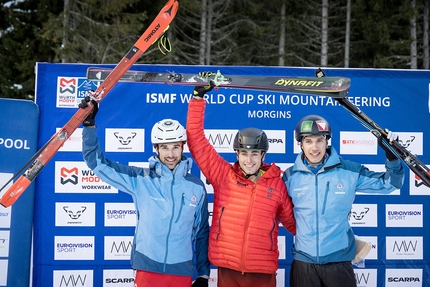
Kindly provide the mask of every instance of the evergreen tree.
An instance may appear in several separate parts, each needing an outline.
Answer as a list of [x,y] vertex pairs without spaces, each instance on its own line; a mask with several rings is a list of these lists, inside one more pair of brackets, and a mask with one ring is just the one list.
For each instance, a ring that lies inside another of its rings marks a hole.
[[24,1],[11,1],[1,9],[0,34],[0,75],[0,97],[7,98],[34,99],[35,74],[34,73],[35,63],[38,61],[52,61],[55,55],[50,42],[40,36],[40,32],[46,15],[49,11],[57,11],[62,9],[62,1],[50,0],[28,0]]
[[409,68],[408,64],[410,60],[410,18],[413,12],[410,5],[410,1],[404,1],[398,0],[394,1],[374,0],[357,0],[352,7],[352,15],[353,21],[351,39],[351,52],[350,67],[389,68]]
[[44,26],[45,31],[44,36],[48,39],[55,43],[56,59],[54,60],[59,62],[80,63],[116,63],[123,57],[132,44],[139,38],[140,34],[143,30],[143,24],[147,17],[143,11],[137,12],[138,0],[87,0],[83,1],[75,0],[66,0],[63,11],[60,15],[51,14]]
[[[168,32],[173,47],[171,53],[164,55],[158,51],[157,45],[153,45],[138,61],[138,63],[163,63],[187,65],[211,65],[320,66],[378,68],[411,68],[411,64],[428,69],[429,64],[428,23],[428,0],[416,2],[416,8],[412,6],[413,1],[358,0],[350,1],[351,18],[347,17],[345,0],[320,0],[299,1],[273,0],[269,1],[251,0],[180,0],[179,11]],[[166,0],[24,0],[5,2],[0,11],[0,97],[34,99],[35,62],[106,63],[116,64],[147,27],[165,4]],[[328,9],[328,16],[323,15],[323,1]],[[327,26],[322,25],[323,17],[327,17]]]

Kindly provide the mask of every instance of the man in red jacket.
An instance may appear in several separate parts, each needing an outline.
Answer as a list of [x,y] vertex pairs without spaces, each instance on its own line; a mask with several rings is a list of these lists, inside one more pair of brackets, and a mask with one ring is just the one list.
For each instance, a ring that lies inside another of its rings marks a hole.
[[209,238],[209,258],[212,264],[218,267],[218,287],[275,287],[279,256],[278,245],[279,220],[288,231],[294,235],[296,230],[291,199],[288,195],[285,184],[281,177],[281,170],[274,164],[269,165],[263,162],[269,146],[267,135],[261,130],[257,128],[246,128],[239,131],[236,135],[233,146],[237,157],[237,162],[232,165],[220,156],[205,137],[204,130],[204,112],[206,103],[203,99],[205,93],[212,89],[213,85],[205,87],[195,87],[194,92],[194,97],[190,100],[186,128],[189,147],[191,154],[202,172],[214,188],[214,201],[212,225]]

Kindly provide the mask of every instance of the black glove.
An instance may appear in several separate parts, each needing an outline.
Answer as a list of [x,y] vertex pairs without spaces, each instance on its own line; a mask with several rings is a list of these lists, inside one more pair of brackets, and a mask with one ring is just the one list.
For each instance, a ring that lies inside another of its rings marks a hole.
[[194,282],[192,285],[192,287],[208,287],[208,279],[202,277],[198,277]]
[[209,85],[205,86],[197,86],[195,87],[193,92],[193,96],[199,98],[197,99],[202,99],[206,93],[210,91],[214,88],[215,84],[214,81],[210,80],[209,83]]
[[[397,160],[398,159],[396,155],[394,155],[392,151],[382,143],[382,136],[379,136],[378,139],[378,145],[385,151],[386,157],[389,161]],[[387,132],[387,138],[390,143],[393,141],[398,141],[399,136],[397,134],[393,133],[387,129],[384,130]]]
[[86,118],[83,122],[83,126],[86,127],[91,126],[95,126],[95,118],[98,111],[98,102],[94,100],[90,100],[92,99],[88,96],[86,96],[81,102],[79,105],[79,108],[85,108],[87,107],[89,102],[91,101],[94,107],[92,111]]

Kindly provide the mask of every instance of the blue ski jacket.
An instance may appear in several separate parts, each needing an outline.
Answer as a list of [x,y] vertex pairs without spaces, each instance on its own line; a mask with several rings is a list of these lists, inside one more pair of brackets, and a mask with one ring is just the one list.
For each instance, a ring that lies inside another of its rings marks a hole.
[[293,202],[296,221],[296,230],[295,242],[292,249],[294,259],[308,263],[321,264],[336,262],[350,261],[354,259],[356,251],[354,235],[349,223],[348,218],[355,196],[356,192],[387,194],[403,186],[404,170],[399,160],[386,161],[386,172],[377,172],[371,171],[361,164],[342,159],[332,146],[327,149],[328,157],[320,169],[315,173],[303,162],[303,152],[298,155],[293,166],[289,167],[283,174],[283,178],[286,183],[289,194]]
[[209,218],[207,196],[204,184],[195,176],[187,172],[191,169],[192,159],[183,157],[181,162],[177,165],[173,171],[163,164],[155,155],[149,159],[149,168],[143,168],[123,165],[105,158],[100,148],[95,128],[83,127],[83,156],[86,163],[100,179],[118,189],[131,195],[137,211],[137,220],[131,257],[132,269],[174,275],[193,276],[193,241],[195,249],[197,276],[209,275],[210,265],[208,258],[208,237],[209,231],[208,216]]

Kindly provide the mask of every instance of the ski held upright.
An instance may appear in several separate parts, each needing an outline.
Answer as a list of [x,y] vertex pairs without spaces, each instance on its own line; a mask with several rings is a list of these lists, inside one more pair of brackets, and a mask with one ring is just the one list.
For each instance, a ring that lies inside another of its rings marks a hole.
[[[157,16],[128,52],[117,65],[107,76],[94,93],[93,96],[99,102],[106,96],[113,87],[147,49],[163,35],[176,15],[179,4],[177,0],[169,0],[161,10]],[[16,201],[37,176],[50,160],[63,145],[71,135],[92,111],[94,105],[90,104],[85,109],[79,108],[69,121],[56,133],[50,139],[36,154],[37,155],[35,159],[28,168],[9,188],[1,197],[0,202],[4,207],[8,207],[15,203]],[[12,177],[14,178],[20,174],[17,174]],[[8,184],[8,182],[0,191]]]

